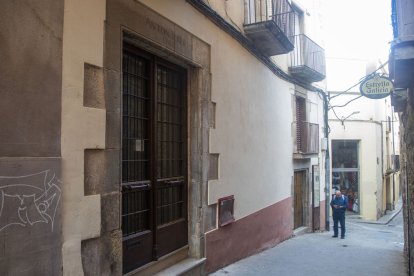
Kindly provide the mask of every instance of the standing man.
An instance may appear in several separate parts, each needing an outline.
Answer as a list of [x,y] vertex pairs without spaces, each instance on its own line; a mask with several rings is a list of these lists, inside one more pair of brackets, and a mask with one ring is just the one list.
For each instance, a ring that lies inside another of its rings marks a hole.
[[330,204],[332,208],[333,213],[334,229],[334,235],[331,237],[338,237],[338,220],[341,226],[341,239],[345,239],[345,212],[347,208],[348,204],[348,201],[346,196],[342,195],[340,191],[338,190],[337,190]]

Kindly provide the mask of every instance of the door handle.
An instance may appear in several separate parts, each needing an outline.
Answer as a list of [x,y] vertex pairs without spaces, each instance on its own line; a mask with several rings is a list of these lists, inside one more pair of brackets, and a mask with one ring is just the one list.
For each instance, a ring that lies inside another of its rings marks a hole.
[[183,183],[185,181],[181,180],[172,180],[170,181],[166,181],[165,183],[174,185],[175,184]]
[[128,188],[130,189],[137,190],[135,189],[142,190],[151,188],[151,183],[144,183],[142,184],[134,184],[128,185]]

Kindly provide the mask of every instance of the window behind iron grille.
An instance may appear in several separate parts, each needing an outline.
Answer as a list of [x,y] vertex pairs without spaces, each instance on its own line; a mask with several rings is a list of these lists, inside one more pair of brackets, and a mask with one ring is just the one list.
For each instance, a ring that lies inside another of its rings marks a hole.
[[146,188],[145,183],[149,183],[149,151],[150,147],[149,142],[149,114],[149,89],[150,81],[149,62],[143,58],[126,52],[123,56],[123,114],[122,118],[123,122],[122,145],[122,184],[132,183],[141,188],[137,189],[131,189],[122,193],[122,201],[123,207],[122,222],[123,236],[128,235],[146,230],[150,228],[149,221],[150,202],[148,199],[150,190]]
[[157,65],[157,128],[157,179],[171,179],[167,185],[159,182],[157,190],[157,226],[166,224],[184,217],[184,179],[183,180],[184,172],[184,124],[185,120],[184,115],[185,111],[182,79],[179,72],[167,67],[161,65]]

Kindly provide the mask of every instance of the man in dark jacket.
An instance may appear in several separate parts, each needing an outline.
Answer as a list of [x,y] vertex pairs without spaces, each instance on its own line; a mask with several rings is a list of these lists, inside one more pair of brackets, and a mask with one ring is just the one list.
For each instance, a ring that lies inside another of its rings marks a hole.
[[345,239],[345,212],[347,208],[348,204],[348,201],[346,196],[342,195],[340,191],[338,191],[340,190],[336,191],[335,195],[331,201],[330,205],[331,205],[333,213],[334,229],[334,235],[331,237],[338,237],[338,222],[340,223],[341,227],[341,239]]

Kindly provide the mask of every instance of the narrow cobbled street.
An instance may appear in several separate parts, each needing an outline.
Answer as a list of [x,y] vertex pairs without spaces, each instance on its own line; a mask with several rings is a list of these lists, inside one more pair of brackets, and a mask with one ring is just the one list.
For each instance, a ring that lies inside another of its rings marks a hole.
[[403,253],[404,247],[404,241],[402,211],[387,223],[368,223],[356,218],[348,217],[346,222],[347,234],[344,240],[331,237],[333,232],[311,233],[298,236],[284,242],[275,247],[250,257],[217,271],[213,275],[283,275],[330,276],[335,275],[378,276],[400,276],[407,275]]

